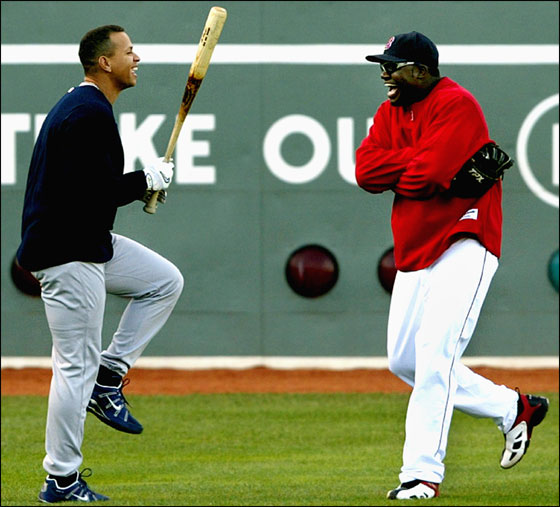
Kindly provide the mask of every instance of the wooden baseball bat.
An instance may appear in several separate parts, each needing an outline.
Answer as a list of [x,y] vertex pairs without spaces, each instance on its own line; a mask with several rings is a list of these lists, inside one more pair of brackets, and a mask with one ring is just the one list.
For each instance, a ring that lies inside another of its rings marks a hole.
[[[164,161],[170,161],[183,124],[204,78],[207,72],[212,54],[220,36],[227,17],[227,10],[221,7],[215,6],[211,8],[202,33],[195,58],[190,68],[186,85],[177,117],[168,144],[164,157]],[[157,200],[159,192],[153,192],[150,201],[142,208],[146,213],[155,214],[157,207]]]

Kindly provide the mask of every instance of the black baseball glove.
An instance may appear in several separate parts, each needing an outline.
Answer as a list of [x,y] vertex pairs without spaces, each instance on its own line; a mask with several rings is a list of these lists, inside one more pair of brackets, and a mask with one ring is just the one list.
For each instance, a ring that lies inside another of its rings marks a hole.
[[453,179],[447,193],[452,196],[468,198],[469,197],[480,197],[490,189],[499,179],[503,179],[504,171],[511,167],[514,162],[496,143],[488,143],[473,155],[462,167]]

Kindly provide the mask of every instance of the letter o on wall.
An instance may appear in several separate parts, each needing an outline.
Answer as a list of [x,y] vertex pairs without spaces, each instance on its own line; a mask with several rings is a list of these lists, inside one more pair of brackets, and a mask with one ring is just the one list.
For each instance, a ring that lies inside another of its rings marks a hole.
[[[263,144],[263,156],[270,171],[281,180],[293,184],[300,184],[310,182],[319,176],[327,166],[331,152],[331,144],[328,134],[322,125],[314,119],[304,115],[288,115],[275,122],[266,133]],[[302,134],[310,140],[313,146],[313,154],[308,162],[300,166],[295,166],[286,162],[282,156],[281,147],[286,138],[293,134]]]

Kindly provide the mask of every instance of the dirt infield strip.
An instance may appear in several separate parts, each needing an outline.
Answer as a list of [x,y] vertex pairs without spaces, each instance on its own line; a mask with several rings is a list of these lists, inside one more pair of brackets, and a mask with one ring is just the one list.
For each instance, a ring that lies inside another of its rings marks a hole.
[[[410,387],[386,370],[361,369],[342,371],[300,369],[296,370],[278,370],[261,367],[242,370],[219,369],[211,370],[158,370],[133,368],[128,375],[131,381],[126,390],[126,394],[155,394],[178,395],[197,393],[315,393],[352,392],[356,393],[379,392],[410,392]],[[511,370],[480,367],[473,370],[497,383],[513,388],[518,387],[521,392],[535,393],[559,390],[559,369],[523,369]],[[48,395],[51,376],[51,369],[33,368],[13,369],[7,368],[1,370],[1,395]]]

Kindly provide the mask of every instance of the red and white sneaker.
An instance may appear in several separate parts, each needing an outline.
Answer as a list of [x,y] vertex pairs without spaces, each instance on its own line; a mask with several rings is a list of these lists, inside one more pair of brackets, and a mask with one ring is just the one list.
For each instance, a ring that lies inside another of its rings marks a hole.
[[405,483],[401,483],[398,488],[392,490],[387,493],[387,499],[427,499],[437,497],[439,497],[439,484],[418,480],[413,480]]
[[502,468],[507,469],[512,467],[520,461],[526,452],[529,446],[533,428],[542,422],[548,410],[549,402],[547,398],[531,395],[523,395],[518,392],[519,396],[518,401],[518,413],[511,429],[504,434],[505,440],[505,445],[500,464]]

